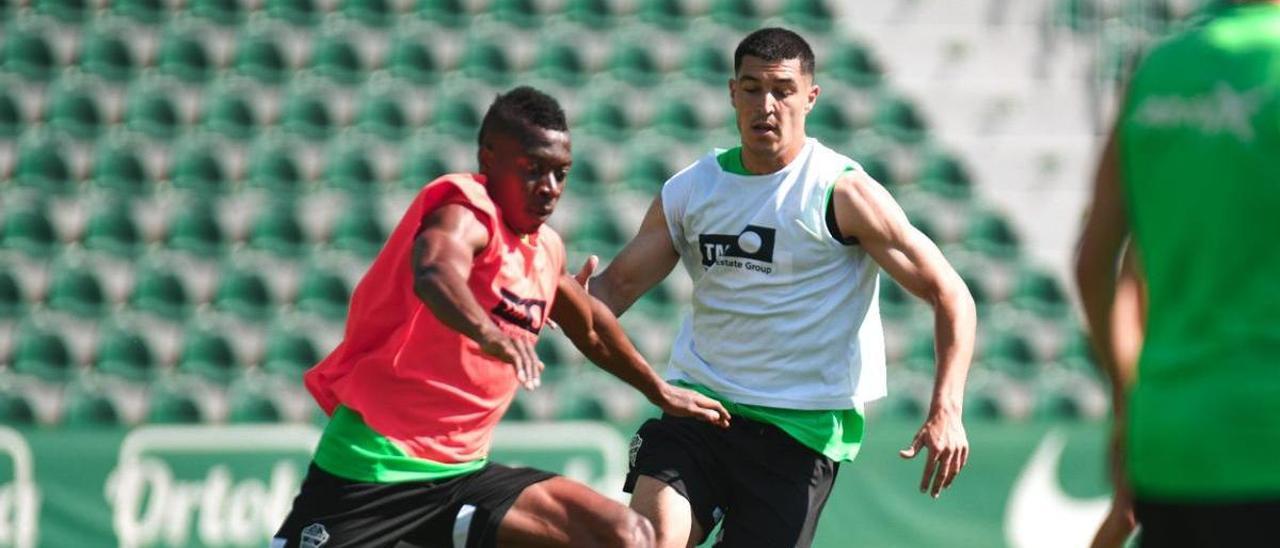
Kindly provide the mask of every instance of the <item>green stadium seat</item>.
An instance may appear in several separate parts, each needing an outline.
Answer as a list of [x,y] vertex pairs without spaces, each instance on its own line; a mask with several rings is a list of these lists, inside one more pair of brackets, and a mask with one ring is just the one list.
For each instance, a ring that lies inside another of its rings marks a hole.
[[33,0],[32,5],[38,13],[48,15],[67,23],[81,23],[90,17],[92,10],[88,0]]
[[981,278],[974,273],[963,269],[960,273],[962,280],[968,288],[977,308],[980,316],[984,313],[984,309],[993,302],[988,291],[986,284],[984,284]]
[[204,44],[196,37],[184,32],[168,32],[159,46],[156,65],[161,72],[191,83],[200,83],[207,82],[215,72],[215,67]]
[[232,346],[225,336],[208,329],[196,327],[187,330],[183,338],[181,355],[178,365],[179,371],[221,383],[228,382],[237,375],[239,368]]
[[310,140],[320,140],[327,139],[334,130],[334,123],[327,103],[320,92],[305,92],[288,98],[284,104],[280,122],[286,132]]
[[387,235],[378,222],[378,216],[373,204],[362,204],[356,203],[349,205],[346,212],[336,221],[331,238],[331,246],[336,249],[350,252],[367,259],[372,259],[386,242]]
[[1015,284],[1012,298],[1015,305],[1021,309],[1028,310],[1039,316],[1049,318],[1064,318],[1068,316],[1070,309],[1070,304],[1061,287],[1053,276],[1037,269],[1027,268],[1020,273]]
[[46,298],[48,308],[84,318],[99,318],[107,309],[107,300],[102,286],[96,274],[86,266],[72,265],[54,269],[53,276]]
[[949,199],[962,199],[970,197],[973,193],[971,180],[967,170],[953,155],[940,151],[933,151],[926,156],[923,167],[917,177],[918,185],[930,192]]
[[147,25],[152,25],[162,22],[169,16],[164,0],[117,0],[110,5],[113,12],[140,23]]
[[990,368],[1003,372],[1020,379],[1030,379],[1036,374],[1037,359],[1033,347],[1025,337],[1016,332],[1001,330],[982,337],[979,360]]
[[281,201],[262,208],[253,222],[250,230],[248,242],[249,247],[283,257],[298,258],[307,252],[307,244],[304,232],[296,216],[294,208],[290,203]]
[[465,8],[462,0],[418,0],[416,10],[419,17],[443,26],[451,28],[460,28],[465,26],[470,19],[470,15]]
[[92,182],[94,187],[113,191],[121,195],[136,196],[150,191],[152,183],[135,148],[124,142],[102,144],[96,150],[93,168],[93,177]]
[[878,103],[874,117],[874,126],[878,132],[902,143],[918,143],[924,139],[927,131],[925,123],[914,106],[909,102],[900,98],[887,98]]
[[289,77],[290,71],[284,53],[279,44],[269,36],[264,34],[244,36],[238,40],[234,63],[235,72],[262,83],[274,85],[282,83]]
[[10,320],[16,318],[25,313],[27,308],[24,293],[17,277],[7,269],[0,269],[0,319]]
[[924,418],[928,409],[928,403],[904,391],[897,391],[891,390],[888,396],[880,402],[871,404],[878,414],[895,419],[909,420],[913,421]]
[[360,82],[365,76],[365,69],[359,53],[354,44],[347,38],[341,35],[330,35],[319,39],[313,43],[313,49],[311,55],[310,68],[313,72],[322,77],[339,84],[352,84]]
[[65,158],[57,141],[50,140],[20,145],[13,179],[20,186],[36,190],[43,194],[52,195],[65,194],[74,189],[74,182],[69,164]]
[[272,333],[268,338],[262,361],[262,369],[269,373],[293,380],[301,379],[302,375],[305,371],[318,363],[322,357],[313,342],[300,332],[278,331]]
[[214,300],[215,308],[244,320],[259,321],[267,319],[273,312],[269,288],[265,280],[258,274],[244,269],[226,268],[221,274]]
[[258,124],[254,110],[247,92],[236,90],[224,90],[206,98],[202,110],[202,125],[211,132],[238,140],[243,140],[252,137],[258,130]]
[[1082,330],[1077,328],[1067,338],[1057,354],[1056,360],[1069,370],[1096,373],[1098,365],[1098,361],[1088,335]]
[[493,41],[482,39],[471,39],[462,53],[459,63],[459,68],[464,75],[495,86],[503,86],[512,80],[511,64],[506,53],[500,45]]
[[7,31],[3,49],[4,67],[6,71],[14,73],[28,80],[43,82],[52,79],[59,67],[51,45],[47,38],[35,29],[17,29]]
[[782,14],[785,22],[805,30],[823,32],[829,32],[832,28],[835,18],[828,5],[824,0],[788,0],[784,5]]
[[299,287],[295,305],[298,310],[332,320],[342,320],[346,316],[351,290],[345,280],[339,275],[322,269],[312,268],[303,277]]
[[586,106],[578,121],[577,127],[581,127],[584,132],[612,141],[620,141],[631,131],[631,123],[623,106],[612,98],[602,98],[586,102]]
[[453,171],[438,147],[420,144],[410,144],[405,146],[401,155],[404,159],[401,169],[400,186],[403,188],[416,190],[428,183],[445,174]]
[[157,266],[151,266],[140,270],[136,276],[130,299],[132,309],[172,321],[179,321],[185,319],[189,313],[191,304],[181,277],[171,269]]
[[46,115],[49,126],[78,139],[93,139],[101,132],[105,123],[98,103],[89,91],[73,85],[56,90],[51,98]]
[[1099,4],[1098,0],[1058,0],[1056,7],[1056,16],[1060,23],[1077,32],[1086,33],[1096,31],[1102,21],[1103,11]]
[[101,252],[127,259],[136,255],[142,245],[142,239],[131,215],[128,201],[112,200],[100,207],[89,219],[82,240],[83,245],[87,249]]
[[663,29],[673,29],[677,30],[685,28],[689,21],[689,14],[680,0],[641,0],[637,11],[640,19],[653,26]]
[[264,7],[269,17],[281,20],[293,25],[308,27],[314,25],[322,19],[323,13],[316,4],[315,0],[265,0]]
[[222,167],[215,153],[206,146],[198,146],[191,144],[180,150],[175,156],[170,175],[171,182],[174,187],[193,191],[200,194],[219,194],[225,192],[229,183]]
[[687,102],[677,99],[662,101],[660,106],[651,123],[660,132],[667,136],[675,138],[686,143],[698,140],[702,135],[698,114],[694,106]]
[[234,423],[273,423],[280,422],[283,416],[278,406],[268,397],[259,390],[243,388],[238,390],[233,390],[229,397],[229,406],[228,421]]
[[612,26],[616,15],[608,0],[567,0],[564,4],[563,13],[567,19],[576,23],[586,28],[595,29],[607,28]]
[[203,413],[193,395],[185,391],[180,391],[173,388],[154,389],[149,396],[146,419],[148,423],[159,424],[197,424],[203,421]]
[[624,174],[624,182],[626,186],[647,196],[656,195],[660,190],[662,186],[674,173],[665,160],[655,154],[635,154],[627,164]]
[[134,57],[128,45],[121,36],[106,32],[90,32],[81,46],[80,65],[85,72],[96,75],[113,82],[127,82],[133,75],[136,69]]
[[733,76],[732,61],[732,54],[714,43],[706,43],[690,47],[683,58],[682,69],[686,76],[710,85],[723,85]]
[[37,421],[33,406],[29,401],[18,394],[8,392],[0,393],[0,424],[22,427],[34,426]]
[[835,47],[830,60],[823,63],[823,70],[842,82],[860,88],[866,88],[876,86],[881,82],[883,73],[878,61],[869,49],[858,43],[846,42]]
[[194,16],[225,26],[231,26],[240,24],[246,16],[246,11],[238,0],[188,0],[187,5],[188,9]]
[[1013,228],[1005,217],[993,212],[987,212],[971,216],[966,231],[964,242],[966,247],[990,257],[1001,259],[1011,259],[1017,257],[1019,252],[1019,240]]
[[614,78],[634,86],[645,87],[655,84],[661,77],[657,63],[648,49],[639,43],[629,42],[615,44],[608,65],[608,71]]
[[1041,419],[1050,420],[1060,423],[1064,421],[1077,421],[1089,418],[1089,412],[1079,397],[1063,386],[1056,386],[1046,381],[1038,385],[1034,392],[1034,416]]
[[391,24],[396,16],[391,0],[341,0],[339,10],[345,16],[370,27],[385,27]]
[[131,94],[125,114],[125,123],[130,129],[156,139],[167,140],[179,134],[181,122],[179,118],[178,110],[172,99],[163,91],[159,89],[152,89]]
[[880,307],[882,312],[886,317],[895,318],[903,318],[909,313],[916,299],[896,282],[886,276],[881,276],[880,281]]
[[136,331],[120,326],[113,326],[99,336],[94,368],[103,373],[131,381],[144,382],[152,380],[157,374],[158,365],[153,352],[146,340]]
[[68,380],[73,374],[75,366],[70,350],[62,336],[53,330],[29,325],[19,329],[15,339],[12,361],[13,370],[18,373],[35,377],[48,382],[62,382]]
[[356,120],[356,125],[362,132],[373,135],[386,140],[398,141],[406,137],[412,129],[408,115],[397,96],[389,94],[381,94],[365,97],[360,100]]
[[710,9],[710,15],[713,21],[740,31],[748,31],[758,27],[761,17],[760,11],[753,0],[713,0]]
[[854,125],[850,118],[836,102],[831,100],[826,101],[818,100],[806,119],[805,127],[807,132],[826,143],[844,143],[849,140],[854,129]]
[[935,243],[941,242],[941,232],[931,219],[931,217],[919,212],[908,212],[908,221],[919,231]]
[[585,64],[580,55],[579,48],[568,43],[555,41],[547,41],[540,46],[535,62],[535,72],[543,78],[567,85],[581,85],[588,76]]
[[533,0],[493,0],[489,6],[489,12],[495,16],[498,20],[514,26],[527,29],[539,26],[542,18],[537,9]]
[[377,192],[378,178],[368,151],[364,147],[356,145],[337,146],[329,152],[324,174],[324,182],[326,186],[345,190],[359,196],[367,196]]
[[441,76],[441,70],[429,47],[424,43],[411,36],[404,36],[392,41],[386,63],[388,69],[392,75],[417,84],[428,84],[437,82]]
[[577,193],[585,190],[598,188],[604,181],[599,169],[591,156],[584,154],[574,159],[567,179],[574,189],[572,192]]
[[481,120],[481,114],[466,96],[451,96],[445,95],[440,98],[436,104],[432,116],[432,125],[434,129],[443,134],[463,139],[472,140],[476,138]]
[[580,240],[585,241],[599,242],[613,248],[619,247],[625,242],[628,235],[619,225],[614,216],[605,211],[600,211],[590,214],[583,210],[583,215],[579,216],[572,230],[572,239],[576,242]]
[[267,142],[254,145],[250,157],[248,175],[248,181],[250,185],[279,193],[290,194],[295,192],[305,183],[301,169],[294,157],[290,148],[283,144]]
[[107,396],[87,391],[69,391],[65,403],[61,422],[64,427],[74,428],[95,429],[113,428],[121,425],[123,420],[115,404]]
[[[547,336],[540,336],[537,341],[535,347],[535,352],[539,359],[550,369],[557,369],[568,367],[571,361],[564,349],[553,337]],[[544,381],[549,381],[553,374],[549,371],[544,371]]]
[[864,154],[855,159],[867,174],[887,188],[894,189],[897,185],[897,181],[893,174],[889,164],[883,155],[876,154]]
[[17,99],[11,94],[4,90],[0,90],[0,138],[5,139],[10,139],[21,133],[25,128],[25,123]]
[[37,258],[49,258],[59,251],[61,246],[53,225],[45,210],[39,207],[21,207],[15,210],[9,208],[4,212],[3,231],[0,235],[0,247],[18,251],[26,255]]

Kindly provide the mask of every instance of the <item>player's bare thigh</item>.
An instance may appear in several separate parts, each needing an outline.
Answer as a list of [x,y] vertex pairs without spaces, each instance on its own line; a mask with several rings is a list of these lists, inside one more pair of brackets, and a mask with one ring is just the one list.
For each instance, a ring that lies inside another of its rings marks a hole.
[[623,547],[646,548],[653,546],[654,532],[648,520],[625,506],[594,491],[586,486],[563,477],[556,477],[530,486],[521,493],[500,524],[497,539],[499,547],[524,547],[562,546],[585,547]]
[[637,476],[630,507],[647,518],[652,522],[656,535],[656,547],[661,548],[683,548],[696,546],[697,541],[703,537],[702,528],[692,516],[692,511],[688,500],[668,484],[648,476]]

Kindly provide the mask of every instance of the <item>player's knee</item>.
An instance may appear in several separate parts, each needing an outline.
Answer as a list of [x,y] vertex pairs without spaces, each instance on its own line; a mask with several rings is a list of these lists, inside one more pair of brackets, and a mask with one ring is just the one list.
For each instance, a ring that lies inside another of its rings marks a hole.
[[602,546],[622,546],[636,548],[649,548],[654,546],[655,538],[654,528],[648,519],[627,508],[624,512],[620,512],[618,516],[611,520],[602,537]]

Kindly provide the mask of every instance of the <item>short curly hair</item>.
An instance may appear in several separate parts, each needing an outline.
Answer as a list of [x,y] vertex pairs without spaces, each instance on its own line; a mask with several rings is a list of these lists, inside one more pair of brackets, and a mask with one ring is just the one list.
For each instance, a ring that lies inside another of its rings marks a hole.
[[742,40],[737,47],[734,54],[734,74],[739,71],[744,57],[749,56],[772,62],[794,59],[800,60],[802,74],[813,75],[815,68],[815,56],[809,44],[795,32],[780,27],[770,27],[754,31]]
[[495,133],[509,133],[517,136],[531,128],[538,128],[566,132],[568,128],[565,113],[557,101],[549,95],[529,86],[520,86],[498,95],[488,109],[479,128],[478,144],[483,147],[489,135]]

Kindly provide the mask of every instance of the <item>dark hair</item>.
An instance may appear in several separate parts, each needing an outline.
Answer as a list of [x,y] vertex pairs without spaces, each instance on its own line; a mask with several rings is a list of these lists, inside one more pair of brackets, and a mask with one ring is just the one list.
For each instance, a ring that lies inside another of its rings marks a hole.
[[745,56],[751,56],[773,62],[799,58],[802,73],[808,75],[814,74],[815,66],[815,56],[810,46],[801,36],[789,30],[775,27],[756,30],[743,39],[738,45],[734,54],[734,72],[736,76]]
[[564,111],[554,98],[534,88],[527,86],[519,86],[503,94],[498,95],[488,109],[483,119],[479,130],[478,143],[483,146],[490,132],[508,132],[517,135],[532,128],[538,128],[566,132],[568,128]]

